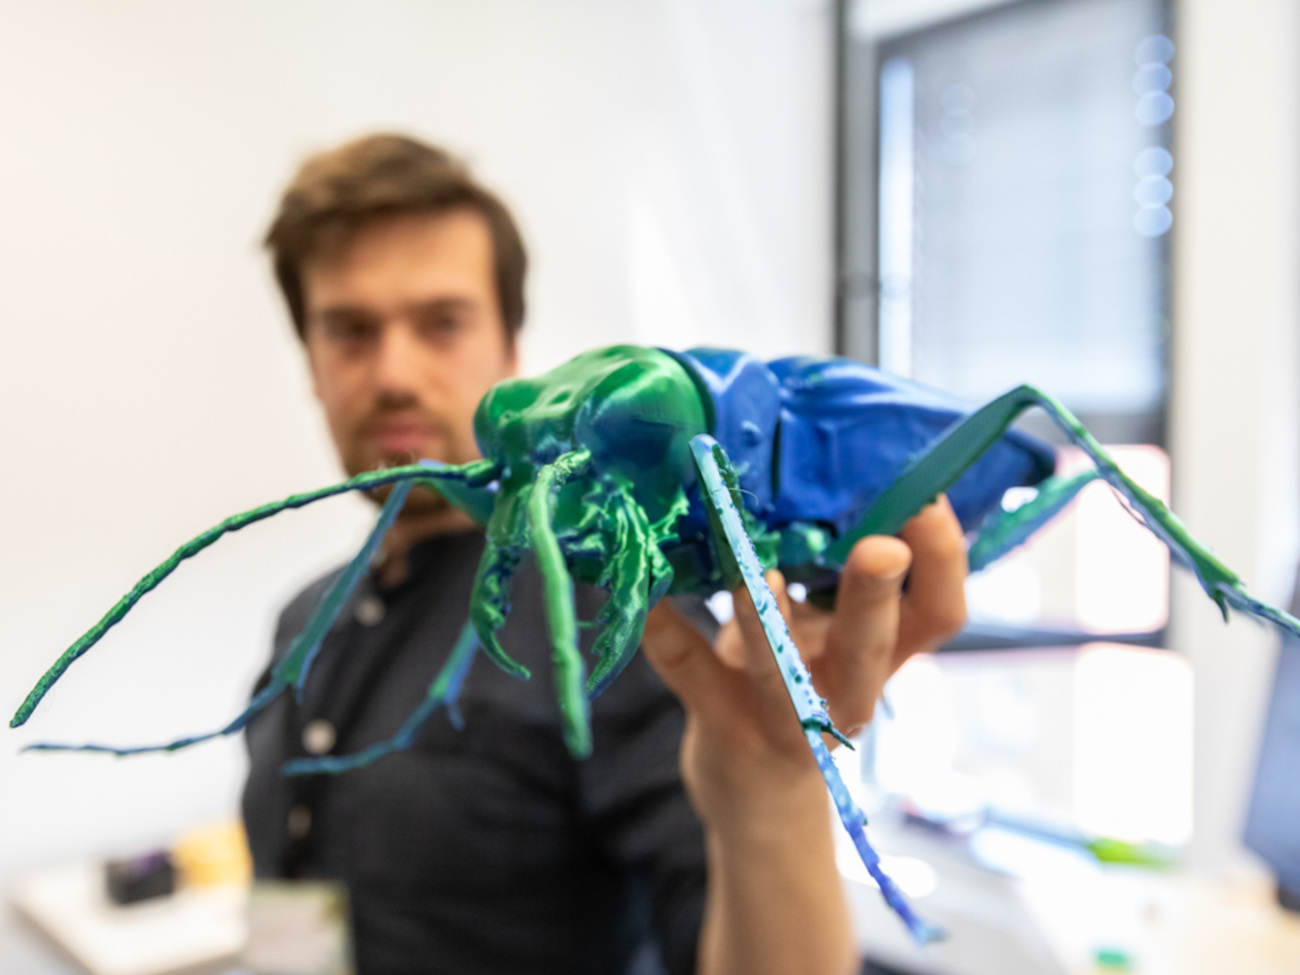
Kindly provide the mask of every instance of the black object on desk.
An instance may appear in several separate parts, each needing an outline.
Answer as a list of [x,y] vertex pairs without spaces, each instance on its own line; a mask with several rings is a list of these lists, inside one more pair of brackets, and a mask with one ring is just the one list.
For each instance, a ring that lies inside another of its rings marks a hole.
[[175,868],[167,851],[157,851],[125,859],[108,861],[105,865],[106,888],[109,897],[115,904],[126,905],[173,894],[176,884]]

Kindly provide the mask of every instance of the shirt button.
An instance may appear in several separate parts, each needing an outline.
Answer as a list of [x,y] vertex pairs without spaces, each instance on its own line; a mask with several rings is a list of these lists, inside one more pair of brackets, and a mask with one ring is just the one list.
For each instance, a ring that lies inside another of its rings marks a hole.
[[336,741],[336,729],[329,720],[315,719],[306,724],[302,733],[302,744],[306,751],[313,755],[323,755],[327,753],[333,748]]
[[385,618],[386,609],[382,600],[376,596],[368,595],[359,600],[354,610],[354,617],[357,622],[365,626],[375,626]]
[[304,838],[310,830],[312,819],[311,810],[305,805],[300,804],[292,806],[289,812],[287,823],[287,831],[290,838],[295,840]]

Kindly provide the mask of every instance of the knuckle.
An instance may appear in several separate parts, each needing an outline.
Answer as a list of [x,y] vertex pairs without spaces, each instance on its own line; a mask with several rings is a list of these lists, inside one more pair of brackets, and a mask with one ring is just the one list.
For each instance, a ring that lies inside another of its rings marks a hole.
[[950,561],[965,560],[967,556],[964,539],[959,531],[943,531],[934,533],[929,549],[935,558],[946,562]]
[[875,699],[869,697],[856,702],[850,714],[846,715],[843,721],[838,723],[846,737],[853,738],[861,734],[874,718]]

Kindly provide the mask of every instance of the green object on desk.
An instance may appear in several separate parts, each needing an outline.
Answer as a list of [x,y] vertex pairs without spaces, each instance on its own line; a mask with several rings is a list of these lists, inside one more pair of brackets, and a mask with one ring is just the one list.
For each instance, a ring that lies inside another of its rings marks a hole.
[[1101,863],[1120,864],[1158,870],[1171,869],[1175,864],[1174,855],[1166,848],[1152,844],[1135,844],[1116,839],[1099,838],[1088,841],[1085,846]]
[[1130,955],[1122,950],[1113,948],[1097,949],[1095,961],[1098,968],[1105,971],[1113,971],[1128,972],[1133,970],[1132,961]]

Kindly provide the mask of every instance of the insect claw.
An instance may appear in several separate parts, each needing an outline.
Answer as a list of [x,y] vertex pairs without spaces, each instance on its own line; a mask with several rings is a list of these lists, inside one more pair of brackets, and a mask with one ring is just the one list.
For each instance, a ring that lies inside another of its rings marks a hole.
[[498,540],[504,533],[504,521],[510,516],[505,513],[507,506],[499,506],[489,522],[486,545],[476,574],[471,597],[470,620],[477,633],[485,654],[499,667],[512,676],[525,680],[531,677],[529,669],[513,659],[504,651],[496,634],[504,622],[512,579],[519,563],[520,556]]
[[584,688],[588,697],[594,699],[619,675],[635,653],[644,631],[646,613],[668,589],[672,579],[672,570],[660,552],[644,509],[622,487],[610,495],[606,531],[606,543],[611,555],[608,584],[609,596],[599,615],[606,625],[594,648],[599,660]]
[[856,748],[852,741],[832,725],[827,729],[827,733],[831,734],[838,742],[850,750],[855,752]]
[[806,730],[814,730],[823,734],[827,734],[850,750],[857,750],[851,739],[846,736],[825,716],[817,716],[801,722],[801,726]]
[[485,654],[500,668],[508,674],[522,680],[530,680],[531,671],[508,655],[501,645],[492,621],[483,619],[478,606],[475,606],[471,613],[471,618]]

